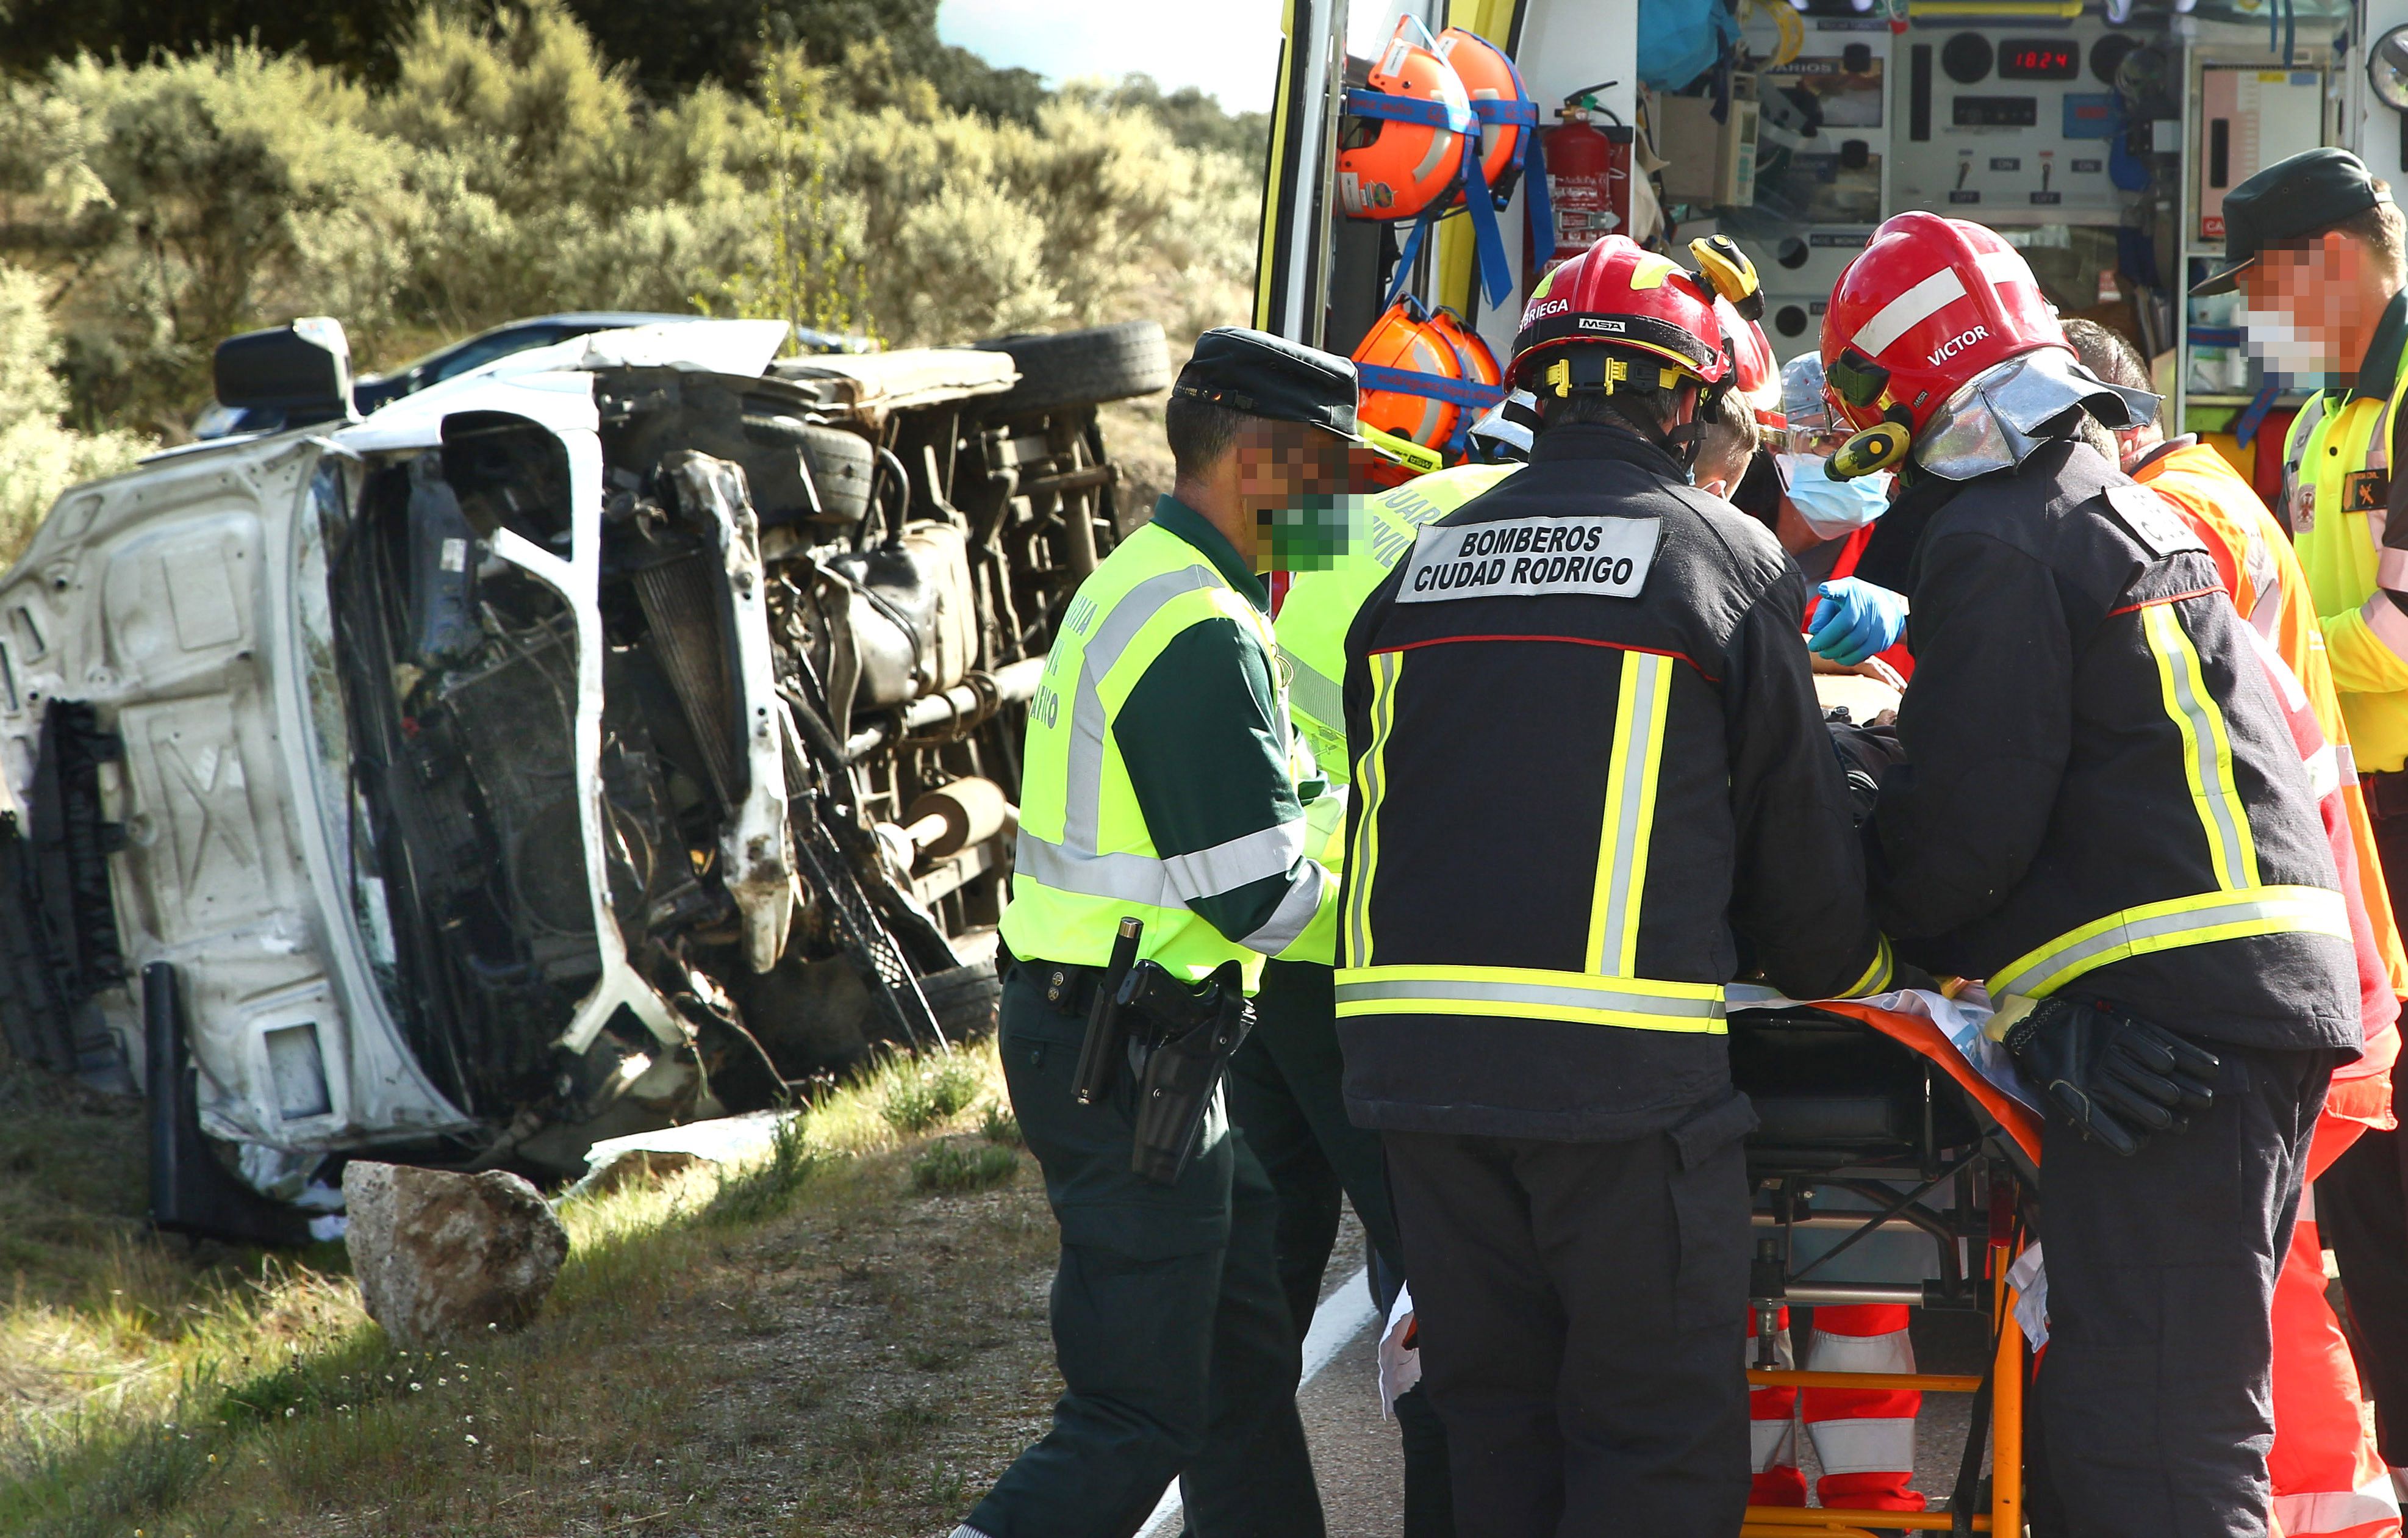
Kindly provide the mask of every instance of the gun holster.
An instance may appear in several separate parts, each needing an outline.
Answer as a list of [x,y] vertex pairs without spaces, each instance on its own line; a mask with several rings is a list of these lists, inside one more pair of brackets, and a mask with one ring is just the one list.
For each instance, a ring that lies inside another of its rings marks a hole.
[[1192,987],[1152,961],[1133,965],[1114,995],[1115,1009],[1137,1021],[1130,1053],[1138,1082],[1131,1168],[1141,1177],[1161,1184],[1176,1184],[1195,1154],[1200,1130],[1226,1065],[1252,1028],[1253,1016],[1238,962],[1226,962],[1202,984]]

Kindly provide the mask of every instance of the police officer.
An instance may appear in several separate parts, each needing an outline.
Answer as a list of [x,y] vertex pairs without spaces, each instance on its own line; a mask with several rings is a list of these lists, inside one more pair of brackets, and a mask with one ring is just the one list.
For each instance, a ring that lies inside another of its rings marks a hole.
[[[1309,1328],[1338,1228],[1341,1195],[1353,1204],[1379,1261],[1385,1302],[1404,1272],[1378,1135],[1349,1121],[1340,1090],[1342,1067],[1333,1014],[1332,968],[1323,963],[1274,960],[1266,965],[1257,1005],[1259,1026],[1232,1060],[1229,1071],[1230,1115],[1262,1162],[1279,1199],[1278,1252],[1282,1281],[1298,1332]],[[1287,674],[1293,724],[1330,783],[1331,792],[1306,809],[1315,830],[1314,849],[1333,869],[1341,868],[1348,769],[1340,692],[1344,636],[1366,597],[1412,547],[1416,530],[1488,489],[1519,467],[1510,462],[1465,465],[1424,474],[1369,501],[1355,540],[1324,569],[1295,571],[1277,611],[1276,633]],[[1405,1538],[1442,1538],[1454,1531],[1443,1429],[1418,1387],[1395,1402],[1405,1457]],[[1512,431],[1500,407],[1490,423]]]
[[[2227,194],[2227,266],[2192,291],[2200,295],[2241,290],[2247,341],[2272,371],[2328,386],[2309,397],[2286,438],[2285,512],[2322,631],[2396,918],[2408,893],[2408,477],[2391,474],[2408,442],[2400,405],[2408,385],[2408,271],[2403,271],[2403,221],[2387,187],[2345,151],[2325,148],[2293,156],[2256,174]],[[2369,1129],[2317,1183],[2317,1218],[2340,1266],[2395,1488],[2408,1495],[2408,1135]]]
[[1179,1476],[1191,1531],[1203,1538],[1322,1533],[1322,1516],[1295,1401],[1299,1340],[1274,1266],[1275,1201],[1258,1160],[1215,1107],[1183,1171],[1168,1186],[1133,1171],[1137,1085],[1119,1069],[1096,1104],[1075,1104],[1072,1083],[1095,994],[1124,919],[1142,921],[1140,958],[1190,984],[1234,970],[1251,992],[1264,958],[1328,959],[1338,883],[1310,856],[1264,585],[1255,574],[1259,519],[1345,485],[1357,393],[1351,363],[1256,332],[1219,328],[1201,337],[1165,409],[1177,481],[1152,517],[1088,576],[1068,608],[1029,714],[1015,870],[1001,933],[1010,959],[1001,1003],[1000,1047],[1014,1108],[1063,1233],[1051,1316],[1065,1388],[1047,1435],[1020,1457],[958,1531],[958,1538],[1127,1538]]
[[1336,1006],[1349,1114],[1382,1132],[1419,1322],[1423,1379],[1447,1430],[1459,1531],[1471,1535],[1601,1531],[1726,1537],[1739,1528],[1749,1488],[1744,1338],[1749,1202],[1740,1142],[1756,1118],[1728,1077],[1723,985],[1748,965],[1799,998],[1870,992],[1889,980],[1887,955],[1862,905],[1861,863],[1836,758],[1797,747],[1824,738],[1801,634],[1803,584],[1765,528],[1687,482],[1701,404],[1731,376],[1711,287],[1670,259],[1612,236],[1541,280],[1526,309],[1512,371],[1542,409],[1530,466],[1426,527],[1349,631],[1344,701],[1354,774]]
[[1908,760],[1885,776],[1868,834],[1877,913],[1905,957],[1936,971],[1987,980],[1997,1035],[2047,1100],[2041,1214],[2052,1336],[2037,1384],[2031,1506],[2035,1531],[2134,1537],[2263,1533],[2268,1505],[2270,1301],[2298,1203],[2303,1159],[2334,1064],[2358,1053],[2359,1004],[2346,907],[2297,745],[2211,558],[2186,524],[2080,438],[2086,411],[2122,428],[2155,407],[2081,370],[2023,257],[1985,227],[1914,211],[1886,221],[1833,290],[1820,345],[1833,403],[1860,431],[1833,455],[1834,471],[1897,467],[1903,486],[1874,539],[1907,539],[1915,674],[1897,723]]

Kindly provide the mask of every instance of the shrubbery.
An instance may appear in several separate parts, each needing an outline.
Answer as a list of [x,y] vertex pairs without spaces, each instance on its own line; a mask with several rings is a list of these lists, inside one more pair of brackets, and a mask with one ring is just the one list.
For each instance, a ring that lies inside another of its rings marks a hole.
[[0,86],[0,516],[129,453],[128,428],[173,438],[208,395],[209,352],[226,334],[313,312],[342,320],[365,371],[513,317],[571,308],[770,314],[910,345],[1153,313],[1177,333],[1241,317],[1253,263],[1259,164],[1202,129],[1197,105],[1137,82],[1067,92],[1036,105],[1033,119],[958,113],[873,42],[824,67],[792,48],[767,54],[749,95],[710,82],[656,101],[604,58],[559,0],[532,0],[483,26],[429,8],[394,50],[390,80],[366,85],[303,59],[244,47],[130,65],[84,56]]

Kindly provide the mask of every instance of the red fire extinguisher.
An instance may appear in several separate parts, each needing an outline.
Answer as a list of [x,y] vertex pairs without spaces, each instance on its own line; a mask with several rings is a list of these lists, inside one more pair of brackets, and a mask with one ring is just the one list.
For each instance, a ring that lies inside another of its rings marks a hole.
[[[1633,129],[1598,101],[1596,94],[1617,82],[1603,82],[1570,93],[1556,111],[1557,123],[1538,136],[1552,210],[1552,250],[1544,239],[1525,242],[1525,293],[1544,274],[1609,234],[1629,232]],[[1601,125],[1592,120],[1600,117],[1611,121]]]

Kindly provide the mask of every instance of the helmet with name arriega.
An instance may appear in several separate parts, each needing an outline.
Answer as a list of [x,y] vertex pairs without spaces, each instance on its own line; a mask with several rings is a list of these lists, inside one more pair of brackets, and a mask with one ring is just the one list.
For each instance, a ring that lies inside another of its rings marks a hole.
[[2148,416],[2136,393],[2115,391],[2083,371],[2023,254],[1987,227],[1915,210],[1888,219],[1840,276],[1825,312],[1820,351],[1832,411],[1857,431],[1831,456],[1830,474],[1845,477],[1898,467],[1913,451],[1917,464],[1951,480],[2016,464],[2077,406],[2095,401],[2106,417]]
[[1439,53],[1426,29],[1412,16],[1403,17],[1360,90],[1350,91],[1340,126],[1337,180],[1340,209],[1347,217],[1379,221],[1408,221],[1454,194],[1464,165],[1464,138],[1480,131],[1462,79]]
[[1669,256],[1647,251],[1623,235],[1609,235],[1541,278],[1532,291],[1517,331],[1508,382],[1535,392],[1541,401],[1584,389],[1611,395],[1623,381],[1668,391],[1687,381],[1717,393],[1734,377],[1735,367],[1714,303],[1719,292],[1738,306],[1756,297],[1754,270],[1724,237],[1691,244],[1706,273],[1692,272]]

